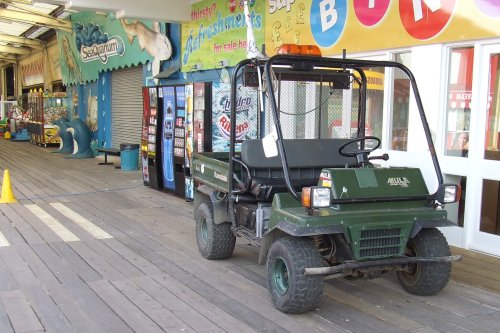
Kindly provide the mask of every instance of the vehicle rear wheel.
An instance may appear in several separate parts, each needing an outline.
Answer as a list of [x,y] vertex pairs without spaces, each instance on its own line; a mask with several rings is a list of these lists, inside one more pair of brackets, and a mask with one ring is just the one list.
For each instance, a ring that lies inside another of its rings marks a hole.
[[313,245],[310,239],[291,237],[285,237],[279,239],[272,244],[268,253],[267,261],[268,288],[271,295],[274,306],[281,311],[285,313],[302,313],[311,310],[318,304],[323,293],[324,284],[324,280],[322,276],[308,276],[304,275],[304,268],[313,267],[322,267],[321,258],[317,250]]
[[196,237],[199,250],[202,256],[207,259],[225,259],[230,257],[234,250],[236,238],[231,229],[231,224],[227,223],[215,224],[213,210],[210,204],[206,202],[202,202],[199,206],[196,212],[195,218],[196,222]]
[[[423,296],[434,295],[443,289],[447,284],[449,280],[451,269],[451,263],[418,263],[410,265],[410,270],[397,272],[398,279],[405,290],[412,294]],[[447,241],[441,232],[434,228],[429,229],[422,229],[417,236],[409,241],[406,250],[406,255],[410,256],[429,257],[438,257],[451,255]]]

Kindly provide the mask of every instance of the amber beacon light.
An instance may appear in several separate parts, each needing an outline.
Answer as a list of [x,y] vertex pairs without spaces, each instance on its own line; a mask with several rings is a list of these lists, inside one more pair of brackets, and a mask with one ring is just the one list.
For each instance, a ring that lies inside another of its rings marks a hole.
[[283,45],[279,47],[277,53],[282,55],[286,54],[295,55],[297,55],[322,56],[321,51],[318,46],[314,45],[307,45],[287,44],[283,44]]

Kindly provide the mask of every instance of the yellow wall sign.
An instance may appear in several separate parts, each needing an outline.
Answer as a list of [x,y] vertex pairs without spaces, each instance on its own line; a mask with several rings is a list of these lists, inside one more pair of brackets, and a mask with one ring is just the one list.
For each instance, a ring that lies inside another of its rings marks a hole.
[[[384,73],[379,72],[371,70],[364,70],[364,74],[366,75],[367,87],[368,90],[378,90],[383,91],[384,89]],[[359,85],[357,81],[354,81],[354,88],[358,89]],[[355,72],[354,73],[355,77],[359,79],[360,79],[359,73]]]
[[[243,0],[204,0],[192,5],[191,21],[182,24],[182,52],[181,59],[183,72],[188,72],[193,70],[219,68],[226,66],[233,66],[247,57],[247,19],[244,13]],[[253,28],[256,43],[259,48],[264,40],[264,14],[266,4],[264,0],[248,0],[249,12],[249,20]]]
[[321,0],[268,0],[265,22],[266,26],[265,32],[266,52],[268,56],[275,54],[277,49],[284,43],[305,44],[314,44],[320,47],[324,55],[332,55],[341,54],[344,48],[349,53],[457,41],[465,41],[485,38],[500,37],[500,1],[484,0]]

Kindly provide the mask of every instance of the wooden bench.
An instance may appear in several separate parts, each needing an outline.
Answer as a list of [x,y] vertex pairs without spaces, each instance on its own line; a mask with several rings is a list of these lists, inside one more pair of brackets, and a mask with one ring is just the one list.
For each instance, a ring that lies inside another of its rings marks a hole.
[[97,148],[97,151],[103,153],[104,153],[104,162],[97,163],[100,165],[109,165],[114,163],[108,163],[107,158],[108,155],[120,156],[120,149],[116,148]]

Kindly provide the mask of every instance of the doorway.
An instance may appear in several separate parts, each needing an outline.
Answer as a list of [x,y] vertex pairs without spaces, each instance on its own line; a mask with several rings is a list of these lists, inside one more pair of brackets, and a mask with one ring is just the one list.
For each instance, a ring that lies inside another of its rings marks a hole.
[[500,45],[488,45],[483,48],[480,65],[480,71],[478,77],[481,81],[479,90],[479,99],[477,105],[479,112],[474,127],[476,136],[471,138],[472,144],[469,156],[475,171],[469,173],[468,185],[468,203],[471,208],[468,220],[470,221],[470,245],[472,249],[496,255],[500,255],[500,153]]

